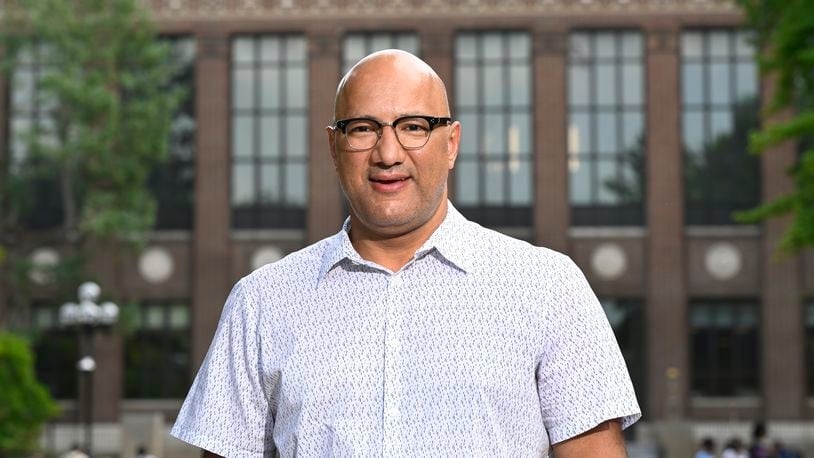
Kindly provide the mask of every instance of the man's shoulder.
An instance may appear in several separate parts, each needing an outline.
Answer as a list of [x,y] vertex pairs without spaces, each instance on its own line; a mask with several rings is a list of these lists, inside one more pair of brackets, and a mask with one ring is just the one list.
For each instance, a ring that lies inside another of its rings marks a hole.
[[544,246],[536,246],[529,242],[503,233],[493,229],[483,227],[473,222],[467,232],[466,244],[480,257],[498,262],[521,267],[525,265],[533,265],[538,267],[543,265],[564,266],[572,263],[569,256]]
[[333,236],[321,240],[298,250],[289,253],[279,260],[266,264],[256,269],[244,277],[241,282],[244,286],[249,288],[260,287],[266,288],[284,282],[288,284],[294,284],[300,282],[307,282],[316,277],[323,261],[323,257],[333,240]]

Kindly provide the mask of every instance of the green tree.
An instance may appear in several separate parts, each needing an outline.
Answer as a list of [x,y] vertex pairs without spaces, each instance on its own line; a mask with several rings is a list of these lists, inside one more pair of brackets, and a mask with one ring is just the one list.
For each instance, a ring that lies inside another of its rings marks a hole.
[[[13,138],[0,166],[4,175],[0,187],[0,246],[4,251],[3,278],[16,309],[27,309],[31,263],[27,257],[34,247],[46,245],[63,248],[65,262],[47,272],[57,280],[58,290],[72,294],[79,281],[89,278],[83,267],[95,246],[141,245],[155,221],[156,203],[147,183],[150,174],[166,157],[171,118],[183,95],[168,84],[174,69],[168,58],[168,45],[160,43],[148,14],[137,0],[20,0],[7,3],[0,45],[3,51],[2,63],[14,91],[20,89],[14,72],[27,62],[37,61],[36,103],[39,120],[23,131],[11,128]],[[7,323],[7,316],[0,318],[0,327]]]
[[32,355],[25,341],[10,334],[0,332],[0,384],[3,388],[0,392],[0,458],[4,457],[27,456],[37,449],[37,444],[43,423],[58,413],[58,408],[44,387],[38,383],[34,375],[34,367]]
[[810,142],[814,134],[814,0],[738,0],[746,14],[748,23],[755,31],[758,48],[762,51],[759,60],[762,74],[776,77],[777,84],[772,101],[766,114],[771,116],[787,109],[796,113],[792,118],[782,122],[764,123],[763,130],[752,134],[750,138],[750,149],[757,154],[771,147],[790,140],[804,146],[796,165],[789,171],[795,182],[795,191],[757,208],[737,215],[741,221],[754,222],[781,215],[792,215],[793,219],[778,247],[785,252],[796,252],[814,244],[814,142]]

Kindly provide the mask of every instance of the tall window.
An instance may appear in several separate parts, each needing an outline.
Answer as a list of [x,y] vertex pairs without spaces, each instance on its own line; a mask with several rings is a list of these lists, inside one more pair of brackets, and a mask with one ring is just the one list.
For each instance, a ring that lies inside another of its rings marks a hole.
[[420,54],[418,36],[414,33],[402,32],[376,32],[374,33],[351,33],[346,36],[343,43],[342,72],[344,74],[362,58],[373,52],[386,49],[400,49],[416,55]]
[[156,229],[191,229],[193,225],[193,205],[195,170],[194,168],[196,123],[195,116],[195,40],[190,37],[174,37],[164,39],[170,46],[170,61],[174,68],[172,79],[169,84],[174,87],[181,87],[184,91],[184,98],[173,116],[168,148],[168,160],[157,167],[150,179],[150,186],[156,196],[158,205],[156,223]]
[[645,331],[642,302],[637,300],[612,298],[601,298],[601,304],[611,325],[628,368],[634,387],[640,398],[644,400],[645,348]]
[[124,391],[127,398],[147,398],[151,399],[170,398],[183,398],[188,390],[190,379],[190,320],[188,303],[149,303],[132,306],[127,312],[135,330],[124,338]]
[[682,68],[682,135],[684,151],[685,214],[687,224],[700,225],[733,224],[731,212],[751,208],[759,203],[760,181],[757,158],[747,152],[748,132],[759,125],[759,111],[758,82],[754,51],[748,32],[731,30],[702,30],[683,32],[681,42]]
[[232,43],[232,125],[231,134],[232,156],[231,198],[232,212],[232,227],[237,228],[302,228],[305,224],[305,209],[307,202],[308,115],[307,108],[308,79],[307,66],[307,47],[305,38],[298,35],[237,36]]
[[[10,172],[14,173],[37,159],[29,152],[29,139],[33,134],[46,139],[43,144],[57,143],[54,116],[56,105],[53,100],[46,97],[46,93],[41,90],[41,81],[47,70],[48,60],[48,48],[35,42],[24,48],[19,54],[11,75],[9,125]],[[62,200],[60,196],[59,184],[51,176],[35,175],[27,178],[28,205],[38,210],[26,212],[26,220],[19,222],[31,229],[47,229],[61,224],[63,217]]]
[[32,308],[33,350],[35,357],[35,369],[37,377],[48,389],[51,395],[57,399],[75,399],[77,395],[77,376],[76,365],[80,357],[78,345],[79,337],[76,331],[63,328],[59,326],[59,305],[44,303],[33,303]]
[[760,344],[758,306],[755,302],[733,301],[698,301],[691,304],[690,313],[691,346],[691,388],[694,395],[705,396],[753,396],[759,394],[760,360]]
[[455,94],[456,116],[462,125],[462,140],[455,173],[455,201],[460,210],[470,218],[488,226],[530,226],[532,222],[532,187],[533,159],[532,132],[531,40],[529,34],[522,32],[490,32],[478,33],[468,32],[457,35],[455,51]]
[[642,225],[644,221],[643,207],[644,191],[644,100],[642,36],[638,31],[618,32],[580,32],[571,34],[569,41],[568,84],[569,118],[568,128],[569,180],[572,225]]

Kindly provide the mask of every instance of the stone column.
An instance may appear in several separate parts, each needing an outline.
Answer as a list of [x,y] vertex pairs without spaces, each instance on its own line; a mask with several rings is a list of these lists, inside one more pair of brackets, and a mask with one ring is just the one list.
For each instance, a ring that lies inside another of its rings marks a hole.
[[535,31],[533,43],[534,107],[534,206],[533,210],[534,238],[536,244],[548,247],[558,251],[568,251],[568,230],[570,223],[570,208],[568,198],[567,137],[567,85],[566,81],[567,61],[567,32],[563,30]]
[[229,39],[225,33],[207,27],[197,36],[198,54],[196,65],[196,91],[197,147],[195,191],[195,219],[192,262],[193,281],[192,314],[192,370],[196,372],[206,353],[218,322],[224,301],[232,286],[229,269],[230,263],[230,205],[229,198],[230,168],[229,128],[230,124],[229,95]]
[[[778,255],[778,244],[790,222],[790,217],[768,219],[763,225],[762,252],[762,272],[763,280],[761,317],[762,325],[762,384],[766,414],[771,419],[801,419],[805,402],[804,334],[804,329],[801,320],[803,316],[800,277],[800,257]],[[786,172],[797,161],[797,145],[793,142],[786,142],[764,152],[761,157],[762,196],[765,203],[794,191],[795,184]],[[775,90],[776,78],[766,78],[763,83],[762,93],[763,97],[762,104],[764,108],[770,104]],[[789,120],[793,114],[787,111],[764,121],[766,125]]]
[[638,393],[647,406],[648,415],[650,419],[680,418],[685,415],[689,371],[688,362],[687,295],[684,268],[684,210],[681,137],[679,116],[681,112],[679,77],[680,73],[679,33],[678,29],[652,29],[646,31],[647,131],[646,150],[647,202],[647,294],[646,325],[647,373],[646,382],[648,393]]
[[330,124],[333,118],[333,106],[336,89],[340,78],[340,45],[337,38],[340,34],[334,31],[309,32],[309,87],[308,91],[309,115],[309,166],[308,171],[309,187],[307,217],[307,243],[312,243],[337,232],[342,224],[343,211],[341,190],[330,153],[327,135],[324,127]]

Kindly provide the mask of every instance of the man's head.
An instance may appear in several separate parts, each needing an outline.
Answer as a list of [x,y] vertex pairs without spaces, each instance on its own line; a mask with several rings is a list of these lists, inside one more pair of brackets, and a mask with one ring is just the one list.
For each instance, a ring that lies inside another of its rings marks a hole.
[[[446,208],[448,172],[454,167],[460,136],[460,125],[443,119],[403,121],[393,128],[387,124],[408,116],[439,118],[448,118],[450,114],[445,85],[431,67],[413,55],[402,51],[388,50],[371,54],[356,64],[340,82],[336,96],[334,114],[335,127],[327,129],[332,157],[349,204],[353,222],[373,234],[385,237],[406,234],[442,217]],[[370,143],[349,143],[349,136],[356,134],[369,136],[382,125],[379,139],[372,138]],[[375,122],[348,125],[340,121],[365,117]],[[421,147],[422,135],[429,134],[425,144]]]

